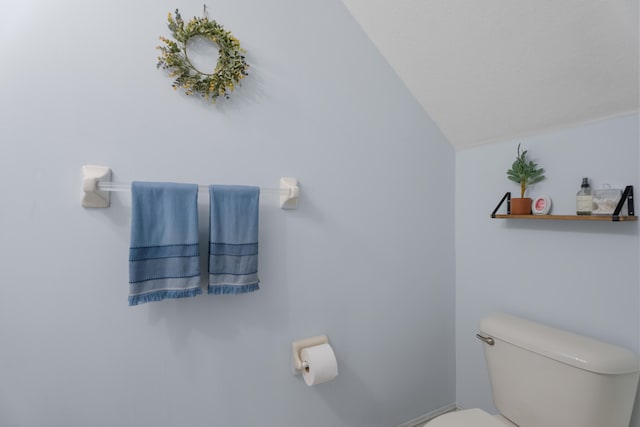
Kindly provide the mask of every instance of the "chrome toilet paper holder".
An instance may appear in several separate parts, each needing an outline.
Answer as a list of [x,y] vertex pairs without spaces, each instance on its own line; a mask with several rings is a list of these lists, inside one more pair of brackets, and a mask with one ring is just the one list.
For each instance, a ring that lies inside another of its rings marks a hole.
[[301,374],[304,369],[308,369],[306,362],[301,359],[300,354],[303,349],[306,348],[324,344],[328,344],[328,337],[325,335],[321,335],[313,337],[299,340],[292,342],[292,370],[294,375]]

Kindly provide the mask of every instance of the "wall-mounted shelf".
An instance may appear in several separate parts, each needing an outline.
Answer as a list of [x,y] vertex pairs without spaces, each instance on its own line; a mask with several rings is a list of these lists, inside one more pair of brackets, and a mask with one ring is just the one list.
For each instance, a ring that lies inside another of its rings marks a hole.
[[[507,192],[502,198],[492,213],[490,218],[499,219],[522,219],[545,220],[562,220],[585,221],[607,221],[611,222],[638,221],[634,211],[633,194],[633,186],[626,186],[624,191],[612,215],[515,215],[511,214],[510,204],[511,198],[511,193]],[[495,214],[506,200],[507,206],[507,214]],[[620,214],[625,204],[627,204],[628,215],[622,217]]]
[[585,221],[606,221],[610,222],[615,221],[637,221],[637,216],[619,216],[614,220],[612,215],[538,215],[524,215],[502,214],[497,214],[491,218],[500,219],[518,219],[541,220],[562,220]]

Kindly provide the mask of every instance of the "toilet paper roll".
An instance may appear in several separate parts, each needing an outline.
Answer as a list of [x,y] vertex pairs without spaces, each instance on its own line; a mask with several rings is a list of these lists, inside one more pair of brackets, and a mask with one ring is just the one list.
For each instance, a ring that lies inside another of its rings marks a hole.
[[309,386],[322,383],[334,379],[338,374],[337,361],[332,348],[328,343],[302,349],[300,354],[303,364],[302,375],[306,384]]

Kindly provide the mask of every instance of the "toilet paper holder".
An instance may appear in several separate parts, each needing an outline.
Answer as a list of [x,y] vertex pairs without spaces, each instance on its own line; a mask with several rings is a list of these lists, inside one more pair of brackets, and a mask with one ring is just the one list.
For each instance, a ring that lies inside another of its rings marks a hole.
[[301,351],[305,348],[311,347],[323,344],[328,344],[328,337],[325,335],[322,335],[313,337],[295,341],[292,342],[292,370],[294,375],[301,374],[304,369],[308,369],[307,363],[301,359],[300,355]]

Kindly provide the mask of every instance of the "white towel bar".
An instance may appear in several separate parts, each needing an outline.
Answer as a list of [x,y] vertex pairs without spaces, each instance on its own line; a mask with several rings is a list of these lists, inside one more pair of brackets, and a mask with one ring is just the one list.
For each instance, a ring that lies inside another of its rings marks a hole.
[[[123,183],[111,182],[111,169],[104,166],[86,165],[82,167],[83,173],[83,193],[82,206],[88,208],[106,208],[110,206],[110,192],[130,191],[131,187],[131,183]],[[299,190],[297,178],[291,177],[284,177],[280,179],[280,188],[260,188],[260,192],[280,194],[280,207],[284,209],[296,209],[299,195]],[[199,185],[199,191],[208,191],[208,185]]]

